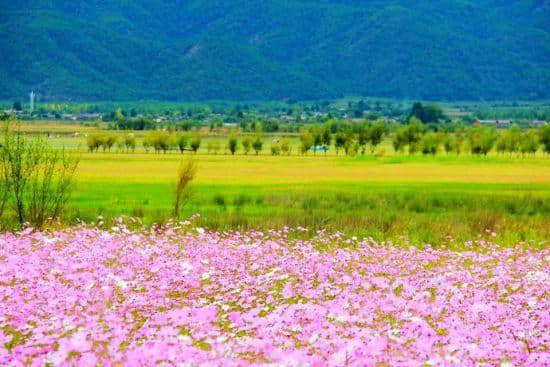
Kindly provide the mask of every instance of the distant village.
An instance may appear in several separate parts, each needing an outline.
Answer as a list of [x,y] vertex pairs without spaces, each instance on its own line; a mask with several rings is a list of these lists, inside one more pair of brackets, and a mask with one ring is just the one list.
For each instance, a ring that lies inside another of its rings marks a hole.
[[[192,120],[201,121],[208,124],[214,121],[219,125],[230,127],[238,125],[242,121],[259,119],[283,124],[315,122],[321,122],[328,119],[343,119],[353,122],[361,122],[366,119],[373,120],[383,120],[391,123],[395,123],[407,121],[410,109],[404,102],[370,100],[349,101],[345,104],[328,102],[288,102],[286,107],[279,106],[270,108],[255,105],[239,104],[218,112],[208,108],[198,108],[194,110],[188,107],[186,111],[181,108],[173,110],[167,109],[162,112],[150,113],[139,113],[133,108],[128,113],[119,108],[115,111],[108,112],[96,105],[90,109],[87,104],[82,108],[71,108],[80,104],[43,104],[39,107],[35,107],[36,93],[30,92],[28,105],[23,106],[22,102],[15,102],[10,107],[2,110],[4,116],[13,116],[22,120],[55,120],[79,122],[83,123],[103,121],[107,122],[117,120],[116,113],[120,113],[125,119],[145,119],[157,123],[172,121]],[[530,119],[522,118],[483,119],[472,117],[476,114],[461,108],[448,109],[444,112],[438,105],[428,105],[439,111],[440,115],[434,122],[463,122],[469,124],[505,128],[515,124],[526,126],[537,127],[548,123],[548,121],[535,118]]]

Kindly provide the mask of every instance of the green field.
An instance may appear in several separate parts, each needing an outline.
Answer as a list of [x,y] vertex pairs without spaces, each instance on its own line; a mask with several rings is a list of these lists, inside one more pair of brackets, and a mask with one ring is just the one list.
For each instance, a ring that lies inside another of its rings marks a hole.
[[[334,147],[326,154],[300,156],[298,135],[287,135],[292,145],[291,156],[270,156],[271,142],[282,136],[265,134],[262,153],[243,155],[242,146],[235,156],[229,155],[226,147],[227,137],[221,132],[212,135],[204,128],[202,145],[196,156],[188,152],[146,153],[141,143],[148,132],[132,132],[137,140],[137,150],[129,153],[115,146],[108,152],[87,153],[86,135],[99,129],[73,123],[35,122],[20,125],[26,133],[46,133],[50,144],[55,147],[64,146],[79,152],[81,160],[77,173],[74,192],[67,211],[62,219],[64,223],[97,222],[99,214],[108,219],[124,215],[138,218],[145,224],[162,223],[170,219],[177,171],[181,162],[193,156],[199,163],[199,171],[192,184],[193,196],[183,209],[182,218],[201,213],[198,225],[216,229],[264,229],[301,226],[314,230],[342,231],[352,235],[371,236],[378,240],[408,241],[444,245],[495,234],[499,243],[511,245],[523,241],[543,247],[550,236],[550,160],[540,151],[534,156],[502,155],[492,152],[486,157],[464,153],[459,156],[439,152],[436,156],[411,155],[394,152],[389,137],[371,154],[348,157],[341,152],[337,157]],[[218,154],[207,154],[208,142],[215,140],[220,147]],[[108,131],[121,137],[125,132]]]
[[[194,196],[184,209],[183,217],[197,213],[201,214],[200,225],[218,229],[252,228],[265,229],[289,226],[336,230],[383,239],[402,240],[407,237],[414,242],[442,243],[472,239],[493,230],[501,242],[510,244],[526,240],[541,245],[550,237],[550,160],[542,158],[516,159],[494,157],[448,156],[425,157],[421,156],[355,157],[293,156],[287,157],[210,155],[198,154],[199,170],[193,185]],[[70,220],[96,221],[99,214],[107,218],[123,214],[140,218],[145,223],[162,222],[169,219],[177,167],[190,154],[162,154],[84,153],[79,167],[75,191],[69,212]]]

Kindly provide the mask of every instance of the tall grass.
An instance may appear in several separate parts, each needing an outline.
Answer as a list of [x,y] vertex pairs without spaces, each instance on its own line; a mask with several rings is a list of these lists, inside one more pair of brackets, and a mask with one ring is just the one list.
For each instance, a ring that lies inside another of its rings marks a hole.
[[196,174],[197,170],[197,162],[193,158],[189,158],[180,164],[175,191],[174,204],[173,214],[175,217],[179,217],[182,206],[186,204],[191,198],[191,192],[189,187],[189,183],[193,180]]

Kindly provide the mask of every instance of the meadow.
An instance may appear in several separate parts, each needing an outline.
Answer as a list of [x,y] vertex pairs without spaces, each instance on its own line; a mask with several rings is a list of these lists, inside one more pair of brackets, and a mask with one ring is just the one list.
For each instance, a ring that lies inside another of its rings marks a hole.
[[[26,134],[47,134],[49,143],[55,147],[63,146],[80,156],[72,198],[62,220],[64,224],[96,223],[98,216],[113,218],[121,215],[135,217],[146,225],[166,223],[172,216],[173,201],[177,171],[181,162],[192,158],[197,161],[199,170],[191,185],[192,195],[180,214],[183,218],[200,212],[199,225],[216,230],[238,229],[243,230],[257,229],[266,230],[287,226],[338,231],[351,235],[370,236],[379,241],[388,240],[455,247],[476,236],[494,235],[501,244],[513,245],[524,240],[537,247],[545,246],[550,235],[550,160],[540,150],[536,155],[498,154],[493,151],[487,156],[445,154],[441,151],[436,156],[394,152],[390,138],[386,138],[374,152],[355,156],[337,155],[333,147],[326,153],[299,155],[300,140],[297,134],[284,134],[291,144],[291,155],[271,156],[269,145],[283,135],[263,134],[263,149],[258,156],[253,152],[244,155],[242,147],[232,156],[227,149],[227,134],[204,131],[201,147],[196,154],[171,150],[166,153],[145,152],[142,143],[148,132],[131,131],[137,140],[136,149],[132,151],[114,145],[110,150],[91,153],[86,148],[86,136],[100,129],[76,123],[39,121],[20,125]],[[216,155],[208,151],[211,141],[221,148]],[[126,132],[112,131],[120,139]]]
[[[512,244],[521,241],[533,241],[539,246],[550,236],[550,160],[542,158],[513,159],[500,157],[442,156],[431,157],[395,155],[385,157],[303,156],[207,155],[199,153],[193,156],[198,162],[199,170],[192,184],[193,196],[184,208],[183,217],[201,213],[200,225],[215,229],[266,229],[296,226],[368,235],[380,240],[406,237],[416,243],[428,242],[440,244],[464,240],[489,231],[496,233],[500,241]],[[72,220],[78,218],[87,222],[95,222],[98,215],[109,217],[124,215],[140,218],[147,224],[164,222],[170,218],[176,172],[181,161],[189,158],[192,154],[96,153],[83,153],[77,175],[76,186],[69,215]]]

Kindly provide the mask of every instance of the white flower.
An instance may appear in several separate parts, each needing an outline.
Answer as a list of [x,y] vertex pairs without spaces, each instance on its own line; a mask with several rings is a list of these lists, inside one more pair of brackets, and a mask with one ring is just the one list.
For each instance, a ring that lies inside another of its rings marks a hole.
[[310,344],[314,344],[319,338],[319,334],[317,333],[313,334],[308,340],[309,345]]
[[187,275],[188,274],[193,270],[193,266],[190,263],[186,262],[182,262],[180,265],[182,269],[183,273],[183,275]]
[[179,341],[186,342],[191,341],[191,338],[187,335],[178,335],[177,338]]
[[345,316],[339,315],[341,316],[336,317],[336,321],[343,323],[347,321],[345,320],[347,320]]

